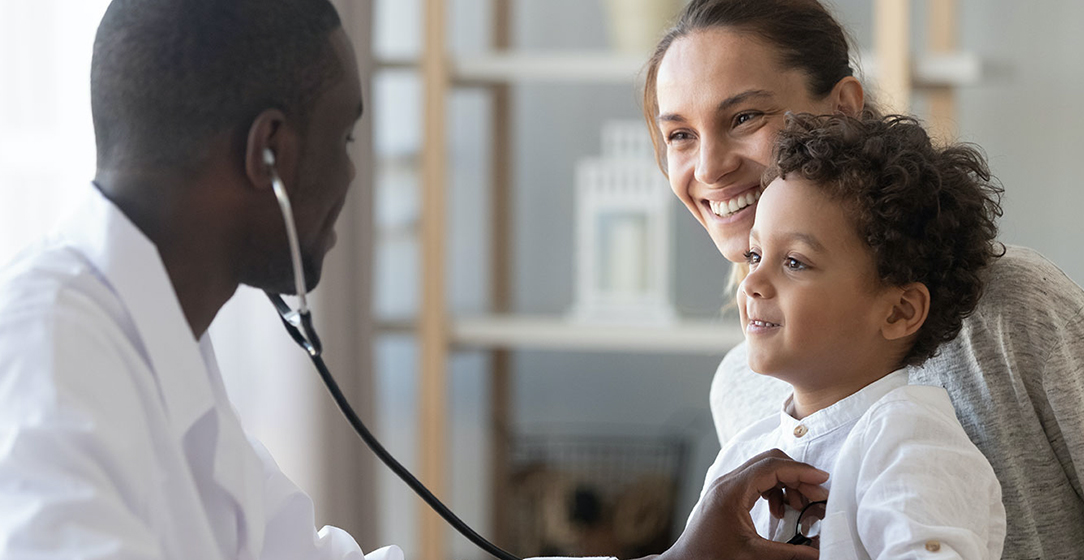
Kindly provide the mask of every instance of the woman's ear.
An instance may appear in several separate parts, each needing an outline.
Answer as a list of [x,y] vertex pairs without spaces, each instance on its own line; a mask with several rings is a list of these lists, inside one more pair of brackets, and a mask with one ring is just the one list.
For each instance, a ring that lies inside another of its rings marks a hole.
[[831,95],[833,102],[833,110],[848,116],[855,117],[860,116],[864,106],[864,91],[860,82],[854,76],[847,76],[840,80],[833,88]]
[[273,161],[273,167],[287,185],[291,184],[298,158],[298,145],[296,136],[286,124],[286,119],[281,110],[269,109],[260,113],[254,120],[249,130],[244,155],[245,172],[251,186],[257,189],[270,189],[272,181],[271,176],[271,168],[268,164],[265,152],[270,151]]
[[886,340],[898,340],[912,335],[917,332],[927,318],[930,304],[930,294],[928,289],[924,284],[916,282],[892,290],[893,294],[893,299],[890,311],[881,326],[882,333]]

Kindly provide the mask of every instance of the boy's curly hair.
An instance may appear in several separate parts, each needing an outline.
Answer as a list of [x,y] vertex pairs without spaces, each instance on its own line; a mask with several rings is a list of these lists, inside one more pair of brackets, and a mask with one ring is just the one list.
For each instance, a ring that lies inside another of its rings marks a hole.
[[1000,201],[1003,190],[992,176],[982,153],[973,145],[959,144],[935,148],[923,127],[912,117],[897,115],[879,117],[867,112],[862,118],[789,114],[778,142],[774,162],[765,174],[765,185],[776,177],[800,176],[821,188],[831,198],[842,202],[860,236],[872,251],[881,283],[898,286],[921,281],[929,290],[931,299],[928,317],[920,329],[911,350],[903,357],[903,365],[919,365],[934,355],[941,344],[956,337],[966,316],[973,312],[983,290],[982,270],[994,259],[1004,254],[1004,247],[995,241],[997,229],[996,219],[1002,215]]

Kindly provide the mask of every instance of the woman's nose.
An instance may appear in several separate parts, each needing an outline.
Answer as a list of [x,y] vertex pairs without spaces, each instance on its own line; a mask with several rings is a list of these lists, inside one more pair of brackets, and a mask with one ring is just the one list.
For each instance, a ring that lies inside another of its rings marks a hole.
[[726,140],[707,138],[703,138],[701,141],[695,173],[695,177],[698,182],[705,185],[714,185],[723,181],[728,175],[737,170],[740,164],[740,159]]

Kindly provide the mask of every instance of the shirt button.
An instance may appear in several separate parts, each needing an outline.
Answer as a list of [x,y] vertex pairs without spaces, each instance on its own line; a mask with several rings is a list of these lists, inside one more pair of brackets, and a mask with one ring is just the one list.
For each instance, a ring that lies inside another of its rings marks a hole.
[[800,438],[808,433],[808,428],[803,425],[797,425],[794,430],[794,436]]
[[938,552],[941,546],[939,541],[935,540],[931,540],[926,542],[925,547],[927,551],[932,552]]

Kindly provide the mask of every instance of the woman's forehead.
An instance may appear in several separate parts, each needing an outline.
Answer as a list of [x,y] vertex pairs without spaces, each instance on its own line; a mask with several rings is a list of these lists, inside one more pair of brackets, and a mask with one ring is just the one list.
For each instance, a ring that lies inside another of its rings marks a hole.
[[694,96],[715,103],[722,103],[728,98],[751,91],[758,91],[773,96],[806,91],[805,75],[800,70],[784,70],[779,63],[775,51],[769,44],[753,34],[725,28],[695,31],[675,40],[660,63],[656,84],[661,114],[666,112],[663,106],[670,102]]

